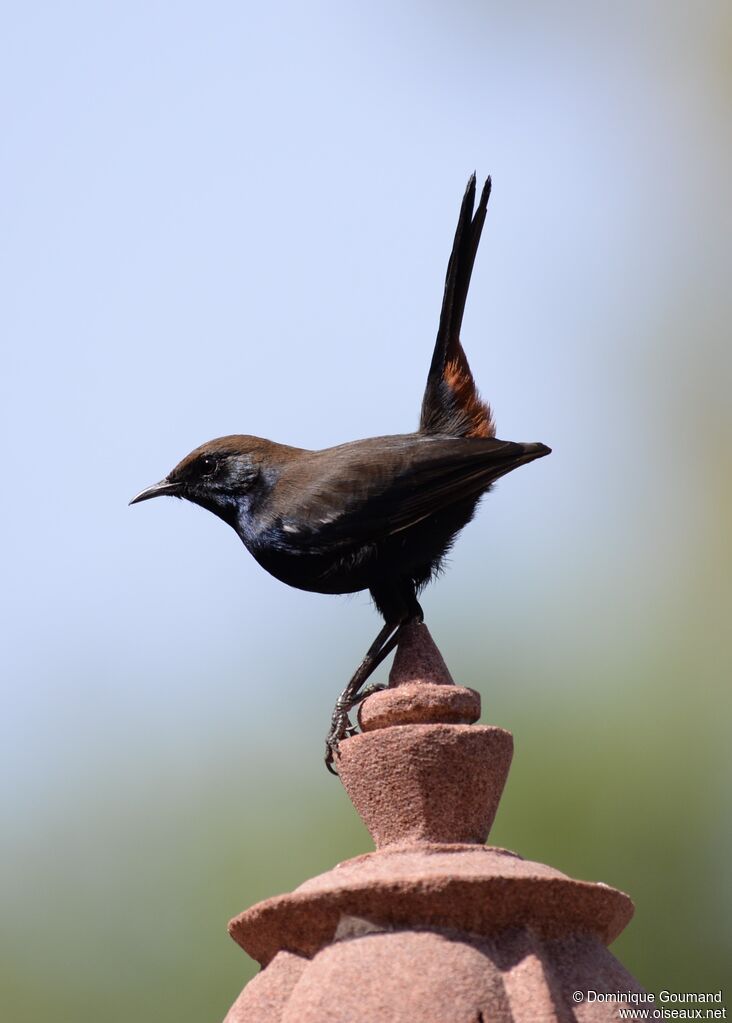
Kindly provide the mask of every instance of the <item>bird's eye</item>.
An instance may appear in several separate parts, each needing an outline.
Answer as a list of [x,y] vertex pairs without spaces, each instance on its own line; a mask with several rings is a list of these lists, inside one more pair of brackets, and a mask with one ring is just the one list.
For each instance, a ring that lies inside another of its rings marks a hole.
[[217,467],[217,459],[213,456],[203,456],[200,460],[200,475],[203,477],[207,477],[213,474]]

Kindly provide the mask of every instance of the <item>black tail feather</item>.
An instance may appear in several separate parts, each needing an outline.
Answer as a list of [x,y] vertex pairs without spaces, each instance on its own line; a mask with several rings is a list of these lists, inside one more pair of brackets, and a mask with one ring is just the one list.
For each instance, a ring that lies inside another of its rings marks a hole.
[[448,268],[437,337],[422,407],[420,431],[424,433],[471,437],[492,437],[495,432],[490,409],[480,398],[464,351],[460,342],[460,332],[474,263],[485,219],[491,188],[491,178],[486,179],[475,215],[476,178],[474,173],[469,181],[462,203]]

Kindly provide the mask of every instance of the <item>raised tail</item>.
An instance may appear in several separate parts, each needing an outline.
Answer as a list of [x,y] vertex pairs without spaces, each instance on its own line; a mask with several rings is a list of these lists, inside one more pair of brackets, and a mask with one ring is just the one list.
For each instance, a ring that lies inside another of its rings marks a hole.
[[474,173],[469,181],[462,203],[448,268],[437,337],[422,405],[420,433],[468,437],[492,437],[496,434],[490,407],[480,398],[464,351],[460,342],[460,331],[474,263],[486,214],[487,204],[491,189],[491,177],[486,180],[477,209],[473,215],[476,192],[476,178]]

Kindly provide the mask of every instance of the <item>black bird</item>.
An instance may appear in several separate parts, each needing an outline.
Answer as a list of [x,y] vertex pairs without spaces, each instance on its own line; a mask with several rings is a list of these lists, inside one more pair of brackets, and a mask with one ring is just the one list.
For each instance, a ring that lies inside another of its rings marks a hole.
[[189,454],[160,482],[135,495],[130,504],[166,494],[184,498],[209,510],[233,527],[259,564],[278,579],[297,588],[331,595],[368,590],[385,624],[334,708],[325,761],[331,771],[339,740],[354,731],[347,714],[363,697],[362,688],[369,675],[396,645],[403,624],[424,618],[416,596],[437,571],[460,530],[471,520],[480,499],[499,477],[551,451],[543,444],[496,440],[491,408],[479,397],[459,336],[463,314],[491,187],[487,179],[475,213],[476,180],[472,175],[463,199],[448,268],[439,326],[417,432],[361,440],[314,452],[247,435],[226,436],[206,443]]

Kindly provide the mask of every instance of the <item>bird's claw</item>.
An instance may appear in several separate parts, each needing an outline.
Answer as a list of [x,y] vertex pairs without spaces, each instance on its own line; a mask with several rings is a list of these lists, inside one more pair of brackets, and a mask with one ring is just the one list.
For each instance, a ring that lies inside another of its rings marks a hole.
[[339,752],[339,738],[329,736],[326,740],[326,751],[324,759],[327,770],[332,774],[338,778],[339,773],[335,768],[334,764]]
[[326,752],[324,760],[327,770],[334,776],[339,777],[339,774],[333,765],[336,752],[338,748],[338,744],[337,743],[333,746],[326,742]]
[[334,769],[334,762],[338,752],[339,744],[342,739],[350,738],[358,734],[358,727],[352,723],[348,715],[349,711],[358,706],[368,697],[387,688],[385,684],[371,684],[360,693],[343,709],[337,708],[334,714],[330,730],[326,739],[326,746],[325,763],[328,770],[337,777],[338,772]]
[[352,707],[359,705],[370,696],[376,693],[384,690],[388,688],[388,686],[384,684],[375,683],[368,686],[359,693],[352,705]]
[[356,729],[349,719],[347,711],[337,709],[333,716],[330,730],[326,738],[326,745],[325,764],[330,773],[339,776],[334,766],[334,762],[339,750],[339,744],[342,739],[347,738],[356,733]]

